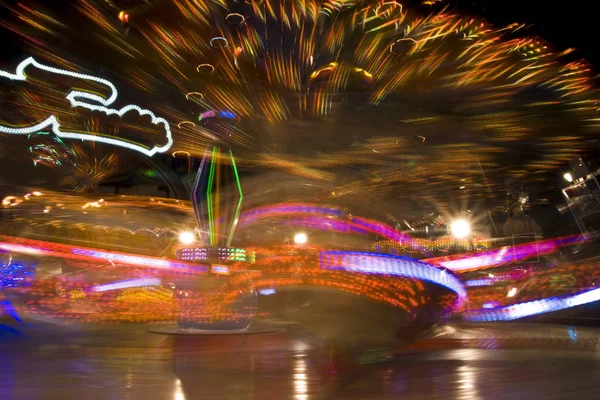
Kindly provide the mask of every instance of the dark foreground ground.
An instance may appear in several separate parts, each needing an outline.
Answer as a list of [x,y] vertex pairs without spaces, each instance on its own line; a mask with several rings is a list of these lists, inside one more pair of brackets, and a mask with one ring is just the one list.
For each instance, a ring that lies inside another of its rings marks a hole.
[[[354,341],[348,337],[323,339],[299,325],[268,321],[281,329],[276,333],[244,336],[194,337],[166,336],[149,333],[147,325],[65,326],[30,321],[22,324],[3,325],[0,335],[0,399],[48,400],[93,399],[167,399],[171,400],[210,399],[535,399],[600,399],[600,330],[541,325],[456,325],[437,327],[429,332],[429,337],[420,340]],[[377,334],[377,326],[364,326],[364,332]]]

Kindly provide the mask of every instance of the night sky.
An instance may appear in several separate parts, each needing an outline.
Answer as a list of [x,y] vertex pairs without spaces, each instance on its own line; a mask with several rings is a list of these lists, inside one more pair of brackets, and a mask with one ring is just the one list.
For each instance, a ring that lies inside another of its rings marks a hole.
[[585,58],[597,66],[600,61],[600,56],[597,51],[596,43],[598,18],[591,2],[578,1],[568,2],[552,2],[540,0],[508,0],[502,1],[492,0],[490,1],[459,1],[451,4],[457,4],[456,8],[485,18],[496,25],[503,25],[515,22],[527,23],[533,25],[528,28],[528,32],[538,35],[550,42],[560,51],[570,47],[577,48],[574,58]]
[[[446,1],[439,3],[454,9],[480,16],[497,25],[504,25],[514,22],[520,22],[532,25],[527,28],[528,33],[541,36],[561,50],[571,47],[578,49],[573,58],[585,58],[595,65],[600,64],[600,54],[596,51],[595,39],[597,35],[598,18],[591,2],[580,1],[556,3],[542,0],[485,0],[481,1]],[[13,35],[3,30],[1,38],[2,45],[1,60],[8,61],[19,58],[21,53]],[[52,8],[59,14],[67,11],[72,6],[69,2],[53,1]],[[5,8],[0,7],[0,18],[4,18],[7,12]],[[2,1],[3,4],[17,4],[16,0]],[[421,3],[413,0],[407,3]]]
[[[596,27],[596,17],[588,2],[574,2],[555,5],[548,1],[534,0],[507,0],[501,1],[495,0],[487,1],[463,1],[443,2],[435,6],[437,10],[445,5],[451,8],[482,17],[495,24],[500,26],[515,22],[531,24],[523,31],[523,35],[538,35],[548,41],[559,51],[572,47],[578,50],[571,55],[573,59],[585,58],[597,66],[600,62],[600,57],[597,53],[593,40],[597,36]],[[14,61],[20,61],[24,55],[13,35],[3,30],[0,63],[14,65]],[[57,2],[52,2],[52,8],[58,14],[69,12],[70,2]],[[5,8],[0,7],[1,12],[6,13]],[[85,31],[85,26],[80,26],[81,31]],[[16,3],[16,0],[3,3]]]

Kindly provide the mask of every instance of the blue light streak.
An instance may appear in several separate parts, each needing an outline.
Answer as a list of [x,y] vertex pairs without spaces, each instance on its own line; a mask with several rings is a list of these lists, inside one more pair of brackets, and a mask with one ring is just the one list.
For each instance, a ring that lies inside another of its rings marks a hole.
[[463,315],[463,319],[467,321],[479,322],[490,321],[508,321],[527,317],[566,309],[586,304],[600,300],[600,288],[597,288],[571,296],[565,297],[555,297],[515,304],[498,309],[490,310],[480,310],[468,312]]
[[467,295],[465,287],[462,284],[452,273],[429,264],[410,258],[375,253],[359,252],[329,251],[322,251],[320,257],[322,268],[353,272],[399,276],[427,281],[447,288],[454,292],[458,295],[458,302],[463,304],[467,299]]

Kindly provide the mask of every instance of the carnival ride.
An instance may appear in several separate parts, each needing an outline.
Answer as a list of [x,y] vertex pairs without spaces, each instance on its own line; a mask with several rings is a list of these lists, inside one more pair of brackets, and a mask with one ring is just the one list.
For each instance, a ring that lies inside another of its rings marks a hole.
[[[256,315],[269,315],[258,307],[258,297],[271,295],[285,287],[320,287],[349,293],[390,305],[415,318],[433,318],[419,312],[419,308],[436,308],[435,319],[457,314],[470,321],[502,320],[519,318],[576,306],[597,300],[598,292],[590,273],[594,268],[593,263],[586,262],[545,265],[523,263],[587,240],[582,234],[494,248],[488,240],[479,250],[431,258],[432,251],[440,243],[427,242],[398,231],[384,223],[350,215],[335,207],[303,203],[286,203],[260,207],[241,212],[242,192],[232,153],[213,148],[206,152],[198,173],[193,198],[194,214],[198,222],[198,229],[188,244],[180,243],[170,247],[173,259],[10,236],[0,236],[0,250],[11,255],[3,265],[3,289],[11,303],[5,302],[5,313],[19,318],[11,305],[15,303],[17,311],[70,320],[108,323],[131,321],[178,322],[180,329],[203,331],[230,331],[247,329]],[[236,230],[262,223],[275,223],[334,232],[347,235],[372,235],[421,255],[418,259],[377,251],[328,250],[317,244],[303,244],[240,248],[230,247]],[[29,201],[39,201],[45,194],[39,193],[5,199],[5,207],[15,208]],[[40,268],[39,260],[61,260],[61,267],[52,273],[47,266]],[[85,202],[81,210],[102,209],[104,201]],[[190,206],[167,200],[164,207],[190,210]],[[556,282],[556,276],[573,278],[561,284]],[[25,257],[30,263],[17,261]]]
[[[242,212],[244,195],[231,148],[249,148],[258,139],[236,125],[243,121],[262,125],[268,145],[258,151],[250,150],[243,160],[255,166],[279,169],[333,184],[336,168],[347,168],[359,160],[367,171],[359,178],[335,185],[331,198],[359,192],[376,193],[396,183],[409,184],[403,198],[425,195],[427,181],[443,182],[442,197],[466,188],[466,162],[477,166],[486,181],[483,168],[501,167],[513,178],[522,178],[527,169],[547,173],[577,153],[597,120],[597,94],[587,64],[563,60],[570,51],[558,52],[538,38],[516,37],[523,24],[497,28],[484,21],[445,10],[409,14],[399,2],[285,2],[268,0],[264,2],[175,2],[156,18],[162,2],[126,11],[113,9],[103,2],[82,2],[76,15],[90,19],[89,35],[72,35],[77,31],[34,8],[23,6],[11,11],[14,21],[7,22],[36,56],[0,70],[0,79],[11,85],[15,101],[7,101],[0,120],[0,134],[38,137],[53,133],[53,141],[33,144],[34,165],[58,166],[66,160],[82,169],[81,152],[63,146],[62,139],[101,143],[146,156],[164,153],[187,154],[189,173],[192,157],[203,157],[191,195],[197,230],[186,234],[186,243],[174,246],[169,242],[186,219],[173,216],[120,232],[139,238],[105,243],[92,237],[61,241],[56,215],[68,206],[57,200],[37,210],[57,241],[32,239],[36,232],[21,233],[11,215],[12,234],[1,236],[0,249],[11,256],[3,257],[2,289],[18,308],[68,319],[92,321],[177,320],[183,330],[245,330],[258,310],[257,296],[283,286],[306,285],[333,288],[388,303],[414,316],[423,305],[434,303],[442,314],[459,313],[471,321],[511,319],[578,306],[599,299],[594,280],[589,278],[594,261],[563,260],[523,265],[527,261],[590,239],[581,235],[501,245],[483,238],[443,238],[435,241],[414,237],[382,222],[356,216],[326,204],[272,204]],[[378,244],[342,250],[316,244],[254,248],[236,245],[235,232],[263,221],[363,237],[377,236]],[[321,129],[307,130],[300,140],[276,141],[278,125],[329,117],[351,121],[348,126],[338,123],[347,144],[349,126],[383,131],[358,144],[313,159],[295,150],[306,149],[314,132],[321,137]],[[114,55],[115,75],[143,92],[150,104],[115,106],[118,85],[111,80],[77,72],[55,39],[62,34],[100,65],[107,54]],[[95,199],[80,205],[82,213],[111,209],[114,220],[124,219],[128,209],[154,210],[154,199],[136,205],[133,199]],[[410,108],[413,103],[426,102],[456,102],[454,119]],[[376,118],[369,111],[392,99],[402,102],[404,110],[394,117]],[[455,147],[446,136],[445,124],[466,126],[471,141]],[[10,211],[44,196],[39,192],[4,197],[3,207]],[[508,164],[499,156],[519,148],[532,156],[525,169]],[[84,185],[72,177],[76,187],[93,188],[116,162],[112,155],[100,162],[106,167]],[[565,137],[555,124],[556,109],[564,110],[561,128],[578,133]],[[161,207],[191,210],[190,205],[161,199]],[[472,195],[489,192],[492,185],[472,184]],[[91,220],[73,222],[71,228],[90,231]],[[178,97],[165,106],[165,99],[174,87]],[[136,47],[125,39],[134,27]],[[451,255],[433,254],[449,248],[460,249]],[[406,130],[402,138],[397,135],[399,121]],[[420,144],[403,153],[411,139]],[[5,313],[16,316],[5,300]],[[336,109],[342,104],[352,105],[343,112]],[[122,23],[125,35],[111,21]],[[55,269],[48,260],[62,260]],[[427,154],[429,162],[416,165]],[[111,202],[128,207],[105,206]]]

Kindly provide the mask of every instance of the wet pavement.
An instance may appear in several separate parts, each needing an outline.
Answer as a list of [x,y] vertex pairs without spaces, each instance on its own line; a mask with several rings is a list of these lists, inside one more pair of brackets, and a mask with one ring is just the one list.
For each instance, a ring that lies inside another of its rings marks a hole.
[[600,330],[553,326],[538,326],[515,324],[436,327],[425,339],[409,342],[397,340],[373,343],[362,340],[354,343],[350,340],[322,340],[310,332],[292,324],[279,324],[276,333],[242,336],[204,336],[200,337],[157,335],[148,332],[149,325],[60,326],[30,321],[19,325],[10,323],[0,331],[0,399],[50,400],[93,399],[167,399],[171,400],[208,399],[545,399],[600,399],[600,353],[598,345]]

